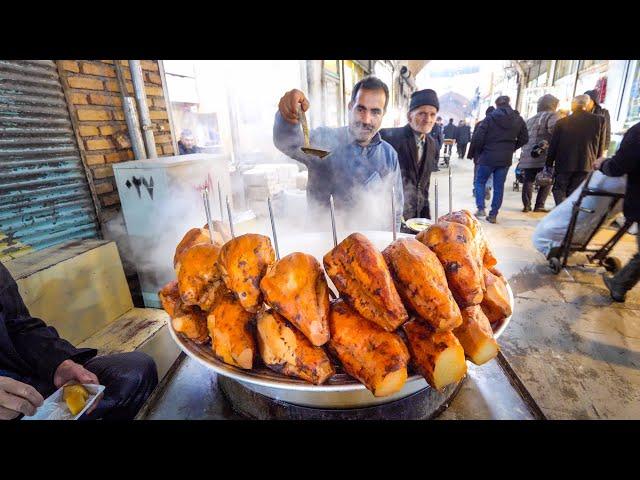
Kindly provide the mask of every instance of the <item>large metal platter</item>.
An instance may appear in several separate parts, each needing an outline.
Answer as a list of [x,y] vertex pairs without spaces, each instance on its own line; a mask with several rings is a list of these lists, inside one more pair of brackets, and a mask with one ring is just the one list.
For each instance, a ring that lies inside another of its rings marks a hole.
[[[174,340],[185,353],[203,365],[220,374],[240,382],[243,386],[268,397],[297,405],[320,408],[351,408],[371,406],[397,400],[429,387],[424,378],[418,375],[411,375],[401,390],[393,395],[385,397],[376,397],[363,385],[344,373],[338,373],[322,385],[314,385],[304,381],[279,374],[265,367],[252,369],[248,371],[223,363],[214,356],[209,344],[199,345],[183,336],[176,333],[169,322],[169,330]],[[281,257],[296,251],[301,251],[313,255],[322,263],[322,256],[333,247],[331,233],[306,233],[288,237],[278,237]],[[364,235],[373,242],[378,249],[383,250],[392,240],[392,232],[372,231],[362,231]],[[493,325],[495,339],[503,333],[512,317],[508,317],[497,324]],[[507,283],[510,303],[514,309],[514,297],[510,287]],[[412,235],[398,233],[398,237],[408,237]]]

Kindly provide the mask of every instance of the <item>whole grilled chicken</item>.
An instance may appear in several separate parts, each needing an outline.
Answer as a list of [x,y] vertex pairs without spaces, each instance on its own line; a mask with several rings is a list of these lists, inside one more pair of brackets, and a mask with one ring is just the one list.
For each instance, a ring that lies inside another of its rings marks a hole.
[[468,211],[463,209],[440,217],[439,220],[459,223],[466,226],[471,231],[477,250],[478,257],[483,265],[488,268],[495,266],[497,264],[497,260],[492,253],[481,225],[477,218]]
[[329,340],[328,314],[329,308],[329,298],[328,287],[323,270],[318,261],[312,255],[296,252],[286,256],[272,265],[262,279],[260,285],[266,302],[277,312],[299,329],[314,346],[321,346]]
[[196,305],[205,311],[209,311],[213,306],[216,299],[216,292],[221,282],[219,273],[216,264],[220,251],[219,247],[209,243],[193,246],[184,252],[181,258],[177,274],[178,280],[178,286],[183,302],[187,305]]
[[445,272],[437,256],[426,246],[414,238],[402,238],[393,242],[382,252],[398,291],[408,309],[416,312],[421,320],[427,322],[438,331],[450,330],[458,326],[463,322],[460,310],[454,299],[448,286]]
[[221,276],[228,289],[235,295],[244,309],[256,314],[263,301],[263,295],[260,289],[260,283],[268,268],[275,260],[275,253],[272,247],[269,237],[257,234],[244,234],[229,241],[221,248],[217,263]]
[[397,328],[408,319],[408,315],[403,305],[392,279],[388,268],[382,255],[366,237],[359,233],[352,233],[323,257],[326,272],[345,299],[360,315],[390,332]]
[[174,280],[163,287],[159,294],[163,309],[170,315],[172,326],[175,331],[184,335],[197,343],[205,343],[209,337],[209,333],[207,327],[206,313],[195,306],[186,306],[182,301],[178,288],[178,282]]
[[415,237],[432,250],[437,256],[444,268],[449,287],[460,308],[480,304],[483,298],[484,282],[481,260],[477,257],[477,249],[471,230],[461,223],[440,221],[420,233]]

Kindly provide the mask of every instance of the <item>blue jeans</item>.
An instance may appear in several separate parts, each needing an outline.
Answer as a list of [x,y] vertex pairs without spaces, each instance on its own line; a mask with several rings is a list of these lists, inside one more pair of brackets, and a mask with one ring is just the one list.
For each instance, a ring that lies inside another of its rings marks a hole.
[[474,186],[475,190],[476,207],[479,209],[485,210],[485,190],[487,182],[490,176],[493,176],[493,183],[494,191],[489,215],[497,216],[503,200],[504,186],[509,167],[496,167],[479,165]]

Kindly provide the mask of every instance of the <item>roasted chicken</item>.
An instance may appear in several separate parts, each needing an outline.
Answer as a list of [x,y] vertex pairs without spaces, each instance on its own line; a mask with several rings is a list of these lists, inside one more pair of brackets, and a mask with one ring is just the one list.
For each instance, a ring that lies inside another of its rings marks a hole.
[[406,335],[413,365],[431,386],[439,390],[450,384],[460,381],[467,371],[464,349],[454,334],[450,331],[437,332],[431,327],[423,322],[414,319],[402,325]]
[[328,344],[330,348],[339,360],[347,373],[361,382],[377,397],[387,396],[401,390],[407,378],[407,364],[409,356],[406,346],[397,334],[386,331],[374,323],[367,320],[342,300],[337,300],[330,308],[329,322],[331,334],[331,338]]
[[323,259],[326,272],[345,299],[358,313],[368,320],[380,326],[389,332],[394,330],[408,319],[408,315],[403,305],[392,279],[388,268],[382,255],[366,237],[359,233],[353,233],[325,255]]
[[275,260],[275,253],[268,237],[257,234],[246,234],[234,238],[226,243],[221,249],[217,264],[222,278],[227,287],[236,297],[244,309],[252,313],[256,313],[262,304],[263,296],[260,287],[260,283],[268,268]]
[[442,221],[417,234],[416,238],[432,250],[437,256],[444,268],[449,287],[460,308],[481,303],[483,297],[484,281],[481,262],[477,254],[477,248],[474,242],[471,230],[461,223]]
[[414,238],[401,238],[389,245],[383,252],[383,256],[388,266],[398,291],[408,309],[417,313],[422,320],[426,321],[437,330],[450,330],[460,325],[462,321],[460,310],[454,299],[448,286],[445,272],[437,256],[426,246]]
[[463,209],[440,217],[437,221],[446,221],[458,223],[466,226],[471,231],[477,251],[477,254],[480,261],[484,266],[489,268],[496,265],[497,261],[490,249],[481,225],[477,218],[468,211]]
[[212,241],[208,226],[207,224],[201,228],[193,228],[188,231],[176,247],[174,258],[174,269],[178,271],[182,255],[190,248],[195,245],[212,243],[220,247],[230,240],[231,236],[226,225],[219,221],[213,221],[214,232]]
[[203,310],[208,312],[213,306],[216,299],[216,293],[221,283],[220,276],[216,263],[220,252],[220,248],[212,243],[194,245],[182,254],[177,274],[179,291],[182,299],[186,305],[197,305]]
[[207,325],[206,313],[195,306],[186,306],[183,302],[179,293],[177,281],[173,281],[165,285],[159,293],[159,295],[163,308],[170,316],[173,329],[177,332],[182,334],[197,343],[204,343],[208,340],[209,336]]
[[491,323],[504,319],[512,314],[512,310],[505,279],[499,271],[494,268],[489,269],[485,268],[483,270],[486,288],[481,305],[483,311]]
[[273,370],[288,376],[297,377],[315,384],[322,384],[335,373],[329,358],[323,349],[313,345],[299,330],[277,313],[272,310],[268,311],[261,311],[258,315],[256,325],[258,346],[262,359],[267,366]]
[[207,317],[207,325],[212,344],[212,348],[214,355],[225,363],[244,369],[252,369],[254,357],[257,352],[254,334],[254,316],[245,310],[229,291],[219,297],[214,307]]
[[296,252],[286,256],[272,265],[260,282],[260,287],[264,295],[265,301],[277,312],[299,329],[314,346],[321,346],[329,340],[328,314],[329,310],[329,298],[328,287],[323,270],[319,263],[313,256],[303,253]]
[[454,334],[460,342],[464,349],[465,354],[471,361],[477,365],[481,365],[494,358],[498,353],[499,348],[497,343],[493,336],[493,332],[489,321],[478,304],[462,309],[463,324],[453,331]]

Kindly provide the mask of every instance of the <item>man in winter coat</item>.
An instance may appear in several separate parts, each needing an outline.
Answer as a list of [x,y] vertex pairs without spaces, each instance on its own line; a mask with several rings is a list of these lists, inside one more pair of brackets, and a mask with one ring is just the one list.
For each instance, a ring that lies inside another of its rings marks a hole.
[[[478,166],[478,159],[479,153],[477,150],[477,136],[478,128],[490,113],[495,110],[495,106],[490,106],[485,110],[485,119],[479,121],[476,124],[473,131],[467,157],[468,159],[472,159],[474,163],[473,191],[473,195],[475,199],[475,183],[477,175]],[[491,175],[485,186],[485,199],[489,201],[490,197],[493,184],[493,178]]]
[[599,95],[598,90],[589,90],[584,93],[592,99],[590,113],[601,116],[604,120],[603,125],[604,132],[603,133],[603,140],[604,156],[606,153],[609,148],[611,137],[611,124],[609,111],[601,106],[598,101]]
[[467,145],[471,138],[471,130],[470,126],[466,124],[465,120],[460,120],[459,124],[457,128],[455,137],[457,149],[458,156],[459,160],[465,157]]
[[496,109],[478,126],[475,141],[475,152],[478,156],[478,170],[475,183],[475,194],[477,210],[476,217],[485,216],[485,188],[489,176],[493,174],[494,193],[490,211],[487,220],[491,223],[497,223],[497,216],[503,200],[504,185],[514,152],[528,142],[528,134],[526,124],[520,115],[511,108],[509,96],[501,96],[496,99]]
[[[625,218],[631,221],[640,222],[640,123],[636,123],[625,133],[619,148],[613,157],[606,159],[600,158],[594,163],[594,168],[601,170],[605,175],[614,177],[627,174],[627,182],[623,210]],[[636,235],[638,243],[638,253],[612,278],[603,273],[603,279],[614,301],[624,302],[626,293],[640,281],[640,235]]]
[[[450,118],[448,123],[443,129],[444,139],[455,139],[457,127],[454,124],[454,119]],[[451,156],[452,146],[450,143],[445,146],[445,156]]]
[[404,199],[403,215],[405,219],[420,217],[421,218],[431,218],[429,206],[429,191],[430,177],[436,153],[436,144],[429,134],[434,126],[439,106],[439,102],[436,92],[430,88],[412,93],[407,119],[408,123],[403,127],[380,129],[382,139],[392,145],[398,154],[398,161],[400,166],[403,185]]
[[[560,117],[556,110],[560,100],[549,93],[539,98],[537,106],[537,114],[526,121],[529,138],[529,142],[522,148],[519,165],[523,171],[524,179],[522,192],[523,212],[530,212],[533,191],[536,175],[543,170],[546,162],[548,147],[556,124]],[[551,185],[539,187],[533,212],[549,212],[544,207],[546,199],[551,191]],[[536,158],[531,154],[536,146],[539,154]],[[545,141],[547,146],[542,146]]]
[[575,97],[572,103],[572,114],[558,121],[552,136],[546,161],[546,166],[550,168],[555,164],[554,173],[555,180],[552,191],[556,205],[560,204],[567,197],[581,184],[593,168],[593,164],[604,152],[603,129],[604,119],[587,111],[591,99],[586,95],[580,95]]

